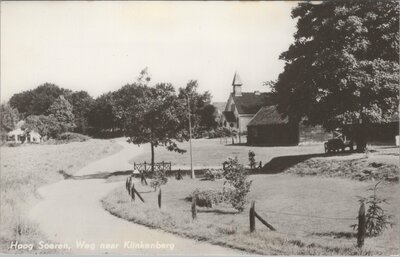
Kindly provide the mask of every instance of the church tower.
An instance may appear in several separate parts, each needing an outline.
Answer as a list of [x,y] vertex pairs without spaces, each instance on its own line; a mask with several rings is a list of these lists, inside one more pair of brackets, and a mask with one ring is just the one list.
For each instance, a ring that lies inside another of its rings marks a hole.
[[233,88],[234,97],[235,96],[241,96],[242,94],[242,83],[240,78],[237,72],[235,72],[235,73],[232,84]]

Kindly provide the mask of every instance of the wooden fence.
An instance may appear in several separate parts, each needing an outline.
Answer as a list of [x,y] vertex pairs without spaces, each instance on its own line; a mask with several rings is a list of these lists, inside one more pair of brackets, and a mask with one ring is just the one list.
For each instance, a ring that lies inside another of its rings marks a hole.
[[[169,171],[170,173],[172,165],[171,162],[167,162],[161,161],[163,162],[154,163],[154,171]],[[151,163],[143,162],[145,163],[134,163],[134,170],[137,170],[142,173],[143,172],[151,172],[152,168],[152,167]]]

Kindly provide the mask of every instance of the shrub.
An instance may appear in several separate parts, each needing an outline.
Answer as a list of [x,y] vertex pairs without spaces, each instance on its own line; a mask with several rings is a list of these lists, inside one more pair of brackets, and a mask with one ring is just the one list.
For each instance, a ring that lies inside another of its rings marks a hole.
[[247,173],[243,166],[244,165],[239,164],[237,157],[233,158],[235,159],[229,158],[224,170],[223,175],[226,180],[224,183],[224,188],[223,190],[225,199],[232,204],[233,207],[240,212],[244,211],[244,206],[246,203],[246,197],[249,192],[252,181],[247,181]]
[[[386,198],[378,198],[377,193],[378,185],[381,183],[379,182],[373,187],[368,190],[373,190],[373,194],[367,198],[364,198],[360,200],[365,203],[368,207],[366,214],[366,231],[368,236],[372,237],[380,235],[388,226],[393,226],[393,223],[391,221],[392,216],[386,214],[386,211],[382,208],[381,204],[388,203]],[[355,229],[359,228],[357,224],[351,226]]]
[[21,143],[9,142],[8,141],[5,145],[9,147],[18,147],[22,145]]
[[191,201],[193,196],[197,195],[196,205],[201,207],[205,207],[212,208],[214,204],[215,205],[222,203],[224,200],[224,196],[222,192],[221,191],[213,190],[201,190],[197,189],[193,192],[192,192],[191,196],[186,198],[187,200]]
[[216,179],[222,179],[223,177],[223,172],[222,170],[214,169],[207,169],[205,173],[205,180],[209,180],[214,181]]
[[250,168],[253,169],[254,169],[256,165],[255,154],[254,152],[250,150],[248,154]]
[[229,129],[225,127],[219,127],[214,130],[209,132],[208,135],[209,138],[213,138],[228,137],[233,136],[233,132]]
[[65,132],[59,136],[59,140],[70,142],[82,142],[86,141],[90,139],[91,138],[85,135],[80,134],[71,132]]
[[155,191],[161,186],[167,183],[168,179],[166,175],[166,174],[165,170],[157,170],[159,171],[155,171],[152,179],[150,183],[150,185]]

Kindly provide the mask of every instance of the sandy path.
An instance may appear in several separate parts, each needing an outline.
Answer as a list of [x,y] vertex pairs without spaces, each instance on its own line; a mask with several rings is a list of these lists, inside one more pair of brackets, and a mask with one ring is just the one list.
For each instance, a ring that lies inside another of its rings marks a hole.
[[[88,254],[113,253],[134,254],[151,254],[215,255],[238,255],[243,253],[234,250],[188,239],[183,238],[158,230],[152,229],[123,220],[111,215],[102,208],[100,200],[109,192],[119,186],[124,186],[124,182],[105,183],[104,179],[87,179],[85,180],[64,180],[57,183],[42,187],[38,191],[44,199],[31,210],[30,217],[39,224],[49,240],[67,245],[70,249],[71,253]],[[143,149],[122,141],[117,141],[125,148],[113,155],[92,163],[80,170],[74,175],[86,175],[101,172],[111,172],[132,169],[128,162],[133,156],[141,153]],[[106,248],[101,248],[101,244],[114,244],[114,249]],[[146,243],[150,245],[154,249],[146,249]],[[131,242],[140,246],[131,248]],[[77,244],[83,241],[87,243],[85,246]],[[164,248],[159,244],[164,244]],[[173,250],[170,249],[173,244]]]

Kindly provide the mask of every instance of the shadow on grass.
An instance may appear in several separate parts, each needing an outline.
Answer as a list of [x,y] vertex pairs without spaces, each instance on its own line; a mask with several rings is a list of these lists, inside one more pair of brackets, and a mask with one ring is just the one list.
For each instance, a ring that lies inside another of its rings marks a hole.
[[355,238],[357,237],[357,233],[353,232],[322,232],[320,233],[311,233],[311,235],[319,236],[324,237],[342,238],[348,239]]
[[[118,177],[119,176],[125,176],[132,175],[136,178],[140,178],[140,174],[136,173],[133,173],[133,170],[118,171],[112,172],[101,172],[85,175],[77,176],[66,173],[64,170],[59,170],[58,173],[62,175],[65,179],[79,180],[94,179],[107,179],[114,176]],[[195,170],[196,176],[196,177],[200,178],[205,175],[206,169],[198,169],[200,170]],[[180,171],[182,176],[190,176],[191,171],[189,170],[179,170]],[[178,171],[178,170],[173,170],[168,172],[167,171],[167,176],[170,177],[174,177]],[[148,177],[146,174],[146,178]]]
[[326,153],[314,154],[298,155],[282,156],[276,157],[274,158],[262,167],[263,168],[253,170],[249,173],[252,175],[265,174],[276,174],[281,173],[287,169],[307,160],[313,158],[319,158],[335,156],[347,156],[352,154],[352,152],[345,152],[347,153],[325,154]]
[[[122,176],[131,175],[133,171],[131,170],[122,171],[110,172],[101,172],[93,174],[77,176],[71,175],[67,173],[63,170],[60,170],[59,172],[64,178],[65,179],[82,180],[89,179],[107,179],[111,177],[112,176]],[[138,174],[134,174],[135,176],[140,177],[140,175]]]
[[227,211],[216,209],[198,209],[197,212],[200,213],[212,213],[220,215],[225,215],[230,214],[228,215],[237,214],[239,213],[236,211]]

